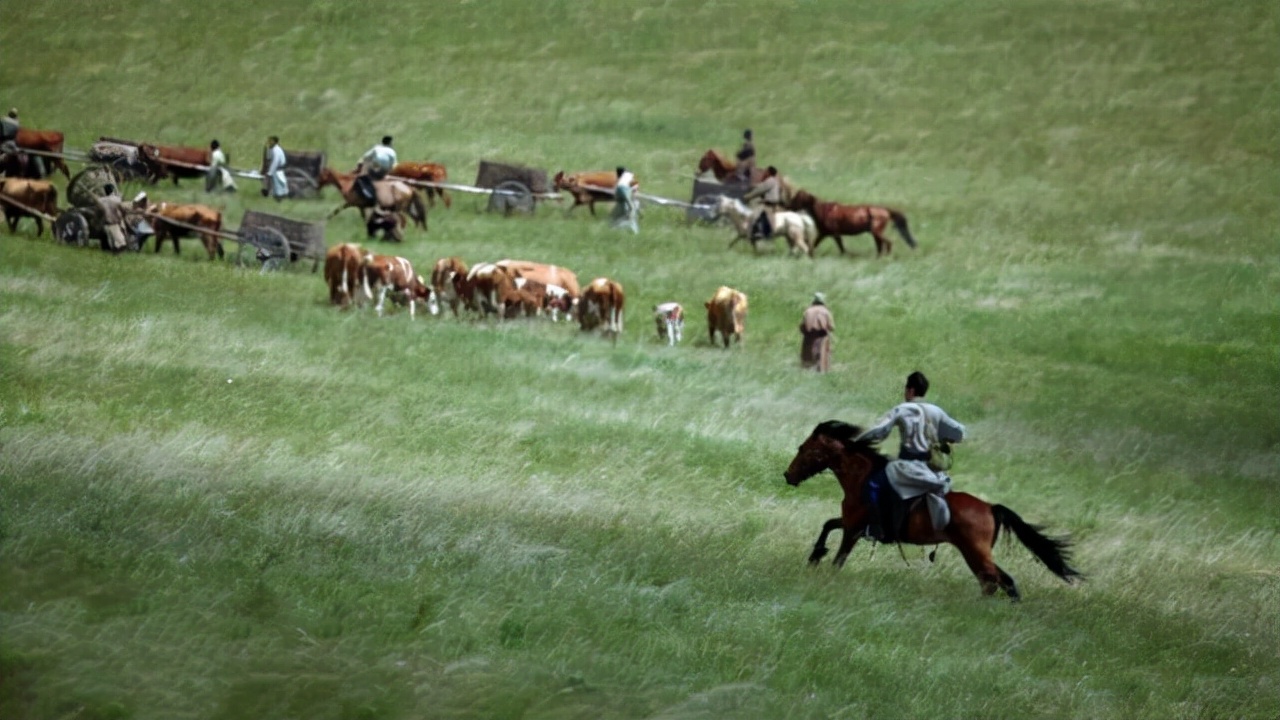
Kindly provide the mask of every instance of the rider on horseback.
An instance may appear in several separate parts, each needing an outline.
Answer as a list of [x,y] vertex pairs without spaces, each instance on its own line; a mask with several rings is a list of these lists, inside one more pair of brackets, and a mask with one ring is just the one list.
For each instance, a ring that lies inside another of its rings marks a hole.
[[397,162],[397,153],[391,146],[394,139],[390,136],[384,136],[379,144],[374,146],[362,156],[358,170],[357,186],[363,196],[371,202],[376,201],[376,193],[372,182],[385,178],[390,172]]
[[862,433],[855,441],[879,442],[887,437],[895,426],[899,429],[901,441],[899,459],[889,462],[884,476],[872,480],[873,505],[880,517],[879,532],[871,531],[882,541],[893,541],[901,535],[903,522],[911,505],[908,500],[924,495],[935,528],[946,527],[950,514],[944,497],[950,490],[951,478],[930,464],[931,449],[940,444],[944,452],[950,452],[948,443],[961,442],[965,436],[965,428],[937,406],[923,401],[930,384],[923,373],[916,371],[908,376],[904,391],[904,402],[894,407],[873,427]]
[[754,148],[752,130],[746,129],[743,134],[743,143],[736,155],[737,164],[735,171],[738,180],[745,183],[750,181],[752,172],[756,165],[755,157],[756,153]]
[[773,233],[773,214],[782,206],[782,190],[776,167],[770,166],[766,169],[764,179],[743,196],[743,201],[748,202],[753,199],[760,198],[764,207],[752,225],[750,238],[753,242],[760,239],[769,239]]

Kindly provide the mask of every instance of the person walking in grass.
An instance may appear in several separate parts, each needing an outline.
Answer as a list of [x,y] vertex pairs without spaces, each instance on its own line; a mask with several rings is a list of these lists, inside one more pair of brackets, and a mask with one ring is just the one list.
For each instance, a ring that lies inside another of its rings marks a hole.
[[615,203],[610,216],[611,226],[615,228],[623,228],[630,229],[633,234],[638,234],[638,207],[635,200],[633,187],[634,175],[623,166],[616,167],[617,178],[614,189],[615,195]]
[[235,181],[228,167],[228,160],[220,145],[219,141],[215,139],[210,142],[210,157],[209,168],[206,173],[206,181],[205,185],[207,193],[216,191],[235,192],[237,188]]
[[820,373],[829,372],[830,363],[831,335],[834,331],[834,321],[831,313],[825,303],[825,294],[815,291],[811,304],[804,310],[799,328],[802,335],[801,362],[803,368],[815,370]]
[[931,448],[939,444],[949,453],[949,443],[960,443],[965,437],[965,428],[939,407],[924,400],[929,388],[929,381],[922,372],[914,371],[907,378],[904,390],[904,401],[893,408],[874,425],[856,438],[855,442],[878,442],[886,439],[895,427],[899,430],[901,444],[897,459],[890,461],[884,471],[889,487],[873,488],[873,504],[880,516],[880,538],[892,541],[900,536],[901,526],[911,499],[924,495],[935,529],[945,527],[951,516],[944,497],[950,490],[951,479],[947,474],[930,466]]
[[269,137],[267,146],[264,152],[263,184],[262,195],[265,197],[270,196],[279,201],[288,196],[288,185],[284,170],[287,162],[285,154],[279,143],[279,137],[274,135]]

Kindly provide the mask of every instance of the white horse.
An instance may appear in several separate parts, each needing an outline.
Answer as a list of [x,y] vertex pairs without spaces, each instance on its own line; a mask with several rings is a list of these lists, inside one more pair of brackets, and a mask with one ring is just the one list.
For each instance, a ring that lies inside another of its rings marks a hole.
[[[817,227],[812,217],[804,213],[789,211],[777,211],[772,214],[772,221],[774,237],[782,236],[787,239],[790,254],[797,255],[812,255],[813,242],[817,239]],[[749,207],[739,200],[726,195],[720,195],[714,207],[715,217],[727,217],[735,227],[737,234],[730,244],[731,248],[738,240],[747,239],[752,245],[754,250],[759,251],[759,239],[751,239],[751,229],[756,219],[763,210]]]

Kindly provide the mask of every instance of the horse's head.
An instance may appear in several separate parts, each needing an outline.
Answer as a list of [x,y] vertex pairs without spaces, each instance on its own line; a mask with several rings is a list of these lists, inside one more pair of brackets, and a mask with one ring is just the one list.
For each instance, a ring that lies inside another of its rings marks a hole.
[[817,201],[815,197],[804,189],[797,189],[791,197],[787,205],[788,209],[795,211],[799,211],[803,210],[812,212]]
[[867,464],[868,474],[875,464],[872,457],[885,458],[865,443],[855,443],[854,439],[863,432],[860,427],[835,420],[830,420],[817,425],[810,435],[799,447],[796,455],[784,473],[784,477],[789,485],[796,486],[805,480],[825,470],[836,470],[851,452],[869,455]]

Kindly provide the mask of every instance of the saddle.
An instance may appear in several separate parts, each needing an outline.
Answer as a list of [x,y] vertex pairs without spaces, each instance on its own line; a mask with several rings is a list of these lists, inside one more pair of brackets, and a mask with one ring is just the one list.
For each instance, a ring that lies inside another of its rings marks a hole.
[[361,175],[356,178],[355,182],[356,190],[363,199],[372,204],[376,204],[377,200],[377,194],[374,182],[374,178],[368,175]]
[[871,510],[872,519],[866,530],[866,536],[881,543],[899,543],[904,540],[906,519],[924,499],[923,494],[906,501],[895,491],[889,482],[885,470],[881,469],[869,479],[866,485],[865,498]]

